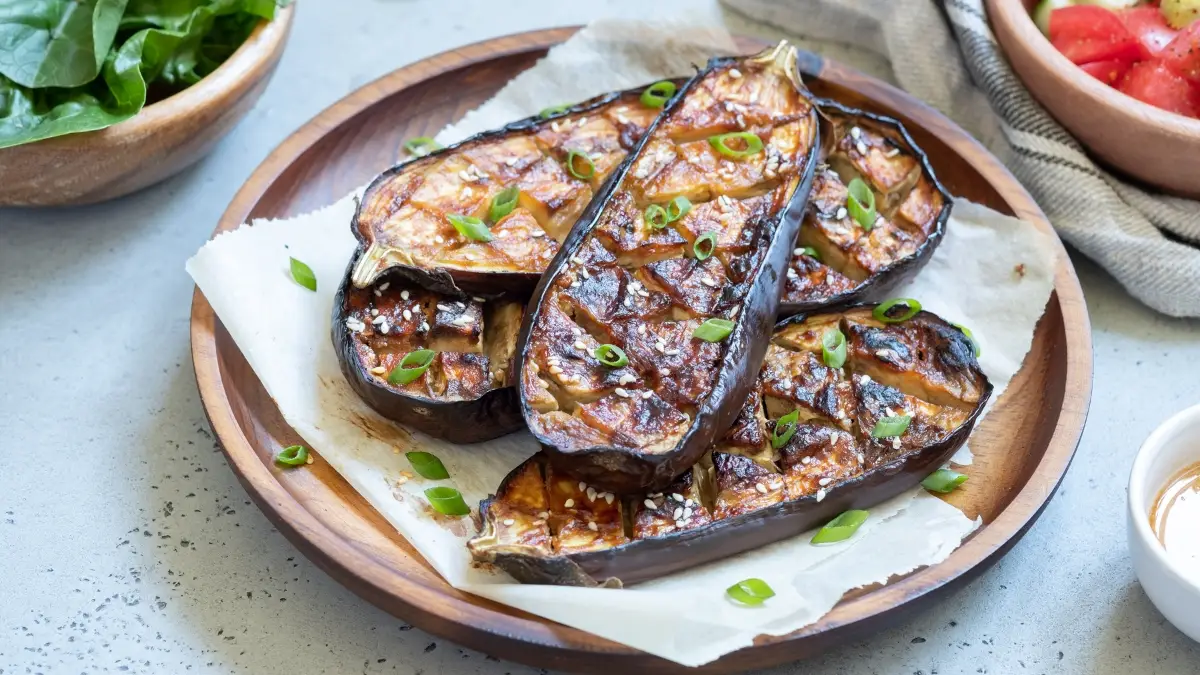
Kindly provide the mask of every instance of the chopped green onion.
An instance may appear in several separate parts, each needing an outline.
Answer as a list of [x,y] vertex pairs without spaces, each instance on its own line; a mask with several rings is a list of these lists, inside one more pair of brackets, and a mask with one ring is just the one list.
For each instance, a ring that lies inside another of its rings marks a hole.
[[443,148],[443,146],[436,142],[433,138],[427,137],[415,137],[405,142],[403,147],[407,153],[414,157],[421,157]]
[[415,471],[424,478],[432,480],[443,480],[449,478],[449,473],[439,458],[431,453],[419,451],[407,452],[406,456]]
[[832,368],[841,368],[844,364],[847,358],[847,344],[845,335],[838,328],[834,328],[825,332],[822,337],[822,352],[823,362],[828,366]]
[[961,331],[972,345],[974,355],[977,359],[981,354],[981,348],[978,342],[974,337],[972,332],[967,328],[960,324],[954,323],[953,326]]
[[810,542],[814,544],[824,544],[844,541],[852,537],[863,523],[868,519],[869,512],[865,510],[851,510],[842,513],[819,530]]
[[426,489],[424,492],[432,507],[439,513],[446,515],[457,516],[468,515],[470,510],[459,491],[449,487],[439,486]]
[[394,369],[388,374],[388,383],[395,385],[404,385],[410,383],[419,378],[428,370],[437,352],[426,349],[419,349],[405,355]]
[[901,415],[884,417],[878,420],[870,435],[875,438],[886,438],[897,437],[903,434],[910,424],[912,417],[909,415]]
[[642,93],[640,99],[643,104],[649,107],[656,108],[662,108],[676,92],[677,88],[674,82],[664,80],[655,83],[646,88]]
[[708,259],[712,255],[715,250],[717,239],[716,233],[712,232],[706,232],[696,239],[693,246],[693,252],[696,259],[702,261]]
[[296,467],[306,464],[309,458],[309,453],[306,447],[299,445],[293,445],[282,450],[276,455],[275,462],[281,465]]
[[660,229],[665,228],[669,220],[667,212],[662,206],[656,204],[652,204],[646,208],[644,215],[644,219],[649,226],[654,229]]
[[[762,151],[764,146],[760,137],[750,132],[732,132],[708,137],[709,143],[721,154],[732,158],[741,159],[755,154]],[[729,146],[729,141],[738,141],[744,147],[740,150]]]
[[563,104],[565,105],[554,106],[543,109],[538,114],[539,118],[546,119],[561,114],[569,110],[571,106]]
[[[878,305],[873,309],[872,314],[875,319],[883,323],[889,324],[900,323],[908,320],[914,317],[922,308],[921,303],[915,299],[907,298],[895,298],[886,301]],[[905,312],[899,315],[891,314],[891,310],[899,305],[903,305],[907,308]]]
[[877,218],[877,214],[874,194],[870,187],[860,178],[854,178],[848,186],[847,209],[864,230],[869,232],[873,227]]
[[748,578],[729,587],[726,592],[731,598],[745,605],[752,606],[759,606],[766,600],[775,596],[775,592],[765,581],[755,578]]
[[820,261],[820,256],[817,250],[810,246],[805,246],[800,249],[802,255],[808,256]]
[[619,367],[627,365],[629,361],[624,351],[620,348],[611,344],[602,344],[593,351],[593,356],[605,366],[614,367]]
[[[569,150],[565,164],[568,171],[572,176],[582,180],[588,180],[594,176],[596,171],[596,166],[590,157],[585,153],[573,150]],[[577,167],[577,162],[583,165]]]
[[677,196],[668,203],[666,207],[666,211],[668,222],[673,222],[681,218],[691,210],[692,204],[686,197],[681,196]]
[[482,242],[490,242],[493,238],[487,225],[479,218],[472,216],[467,216],[456,214],[448,214],[448,218],[454,227],[460,234],[469,239]]
[[968,479],[967,475],[943,468],[938,470],[923,480],[921,484],[928,491],[942,494],[946,494],[951,492],[964,483]]
[[734,323],[728,320],[715,318],[707,320],[695,329],[693,337],[701,339],[713,343],[722,341],[730,335],[734,327]]
[[296,283],[314,292],[317,290],[317,281],[311,268],[306,264],[290,256],[290,271],[292,276]]
[[493,224],[511,213],[517,205],[520,192],[519,187],[511,186],[501,191],[494,196],[489,209],[489,219]]
[[799,408],[783,416],[775,423],[771,438],[772,447],[776,449],[782,449],[794,435],[797,429],[799,413]]

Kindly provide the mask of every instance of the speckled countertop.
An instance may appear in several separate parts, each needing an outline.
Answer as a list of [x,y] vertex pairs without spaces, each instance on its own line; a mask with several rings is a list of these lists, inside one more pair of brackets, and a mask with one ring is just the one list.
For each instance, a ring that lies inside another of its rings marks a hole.
[[[205,162],[160,186],[110,204],[66,210],[0,212],[0,673],[444,673],[453,675],[533,672],[425,634],[359,600],[298,554],[251,503],[215,446],[197,396],[188,350],[188,320],[192,286],[182,262],[206,240],[228,201],[257,164],[291,131],[347,92],[401,65],[457,45],[526,29],[581,23],[599,16],[644,16],[647,0],[577,2],[458,0],[303,0],[284,61],[258,107]],[[1196,402],[1200,375],[1200,323],[1165,319],[1141,307],[1092,264],[1075,257],[1093,321],[1096,375],[1091,416],[1073,467],[1043,517],[1012,553],[971,585],[901,626],[817,659],[778,669],[777,673],[943,675],[970,673],[1172,674],[1200,672],[1200,648],[1163,622],[1134,579],[1124,541],[1124,485],[1134,452],[1147,433],[1168,414]],[[709,0],[653,2],[660,12],[718,12]],[[886,76],[880,65],[837,49],[831,55]],[[770,31],[731,17],[735,29],[771,36]]]

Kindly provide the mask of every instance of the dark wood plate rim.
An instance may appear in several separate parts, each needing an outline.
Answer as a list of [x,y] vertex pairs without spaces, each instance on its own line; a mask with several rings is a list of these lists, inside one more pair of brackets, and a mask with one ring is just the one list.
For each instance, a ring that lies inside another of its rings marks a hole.
[[[475,605],[431,587],[409,580],[346,541],[311,515],[271,474],[244,433],[223,392],[225,386],[216,343],[217,318],[202,293],[195,289],[191,317],[192,357],[201,398],[209,421],[234,472],[273,524],[325,571],[364,598],[377,604],[381,594],[406,611],[396,613],[420,628],[465,644],[511,644],[494,654],[522,662],[562,667],[583,651],[595,657],[611,657],[610,664],[652,664],[673,670],[681,666],[546,620]],[[1092,371],[1090,323],[1079,282],[1056,234],[1054,240],[1061,262],[1055,274],[1055,293],[1062,312],[1067,353],[1064,403],[1041,461],[1009,505],[942,563],[917,571],[868,595],[842,602],[818,622],[787,636],[759,639],[755,646],[729,654],[709,665],[721,673],[744,668],[746,651],[770,650],[769,660],[755,659],[755,666],[791,661],[787,645],[802,638],[837,629],[853,638],[873,630],[881,614],[902,604],[930,601],[932,593],[996,562],[1036,520],[1064,477],[1080,438],[1090,402]],[[396,70],[342,98],[291,135],[264,160],[231,201],[212,236],[235,229],[245,222],[260,198],[293,161],[327,133],[374,104],[420,82],[484,60],[548,48],[569,38],[579,26],[531,31],[487,40],[444,52]],[[1001,163],[957,125],[900,90],[860,74],[854,75],[885,94],[884,104],[903,103],[923,119],[959,132],[943,141],[958,152],[981,158],[976,164],[1018,216],[1052,235],[1053,229],[1031,197]],[[831,63],[809,55],[807,70],[828,69]],[[529,654],[532,644],[545,649]],[[838,64],[839,73],[854,72]]]

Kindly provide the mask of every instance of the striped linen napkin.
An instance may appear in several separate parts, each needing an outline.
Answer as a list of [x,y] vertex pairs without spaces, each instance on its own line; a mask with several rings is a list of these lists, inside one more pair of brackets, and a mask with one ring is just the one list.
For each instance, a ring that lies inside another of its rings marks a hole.
[[958,122],[1000,158],[1032,194],[1064,240],[1105,268],[1136,298],[1158,311],[1176,317],[1200,317],[1200,202],[1150,193],[1117,178],[1095,164],[1080,145],[1035,101],[1011,69],[988,25],[983,0],[809,0],[720,0],[725,6],[754,20],[763,21],[811,42],[853,45],[879,54],[892,64],[896,84]]

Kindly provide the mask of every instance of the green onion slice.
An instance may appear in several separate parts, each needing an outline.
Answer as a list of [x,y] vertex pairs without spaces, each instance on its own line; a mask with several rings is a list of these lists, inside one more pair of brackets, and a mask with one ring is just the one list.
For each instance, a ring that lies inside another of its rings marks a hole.
[[[760,137],[750,132],[732,132],[708,137],[708,141],[718,152],[725,156],[737,159],[748,157],[762,151],[764,146]],[[729,145],[731,141],[742,149],[737,149]]]
[[614,345],[605,343],[598,346],[593,352],[593,356],[604,365],[615,368],[627,365],[629,362],[625,352],[620,348]]
[[663,108],[676,91],[677,87],[672,81],[659,81],[646,88],[642,93],[640,99],[643,104],[649,107],[656,108]]
[[722,341],[730,335],[734,327],[734,323],[728,320],[712,318],[707,320],[695,329],[693,337],[701,339],[713,343]]
[[869,231],[873,228],[877,215],[874,193],[866,183],[860,178],[854,178],[848,186],[847,208],[849,212],[865,231]]
[[969,341],[972,346],[974,355],[977,359],[981,354],[981,348],[978,342],[974,337],[972,331],[961,324],[953,323],[952,325],[963,333]]
[[299,285],[315,292],[317,289],[317,281],[311,268],[306,264],[290,256],[290,271],[293,278]]
[[783,448],[794,435],[797,428],[799,413],[798,409],[781,417],[776,423],[772,432],[771,441],[773,448],[778,449]]
[[281,465],[294,467],[303,465],[307,463],[309,457],[309,453],[307,448],[301,445],[293,445],[282,450],[276,455],[275,462]]
[[909,415],[900,415],[884,417],[878,420],[871,433],[872,437],[877,438],[884,438],[897,437],[903,434],[910,424],[912,417]]
[[388,383],[395,385],[404,385],[410,383],[419,378],[428,370],[437,352],[426,349],[419,349],[405,355],[394,369],[388,374]]
[[587,154],[574,150],[568,152],[565,164],[568,171],[572,176],[582,180],[587,180],[593,177],[596,171],[596,166],[590,157]]
[[430,137],[416,137],[406,141],[403,147],[408,154],[414,157],[421,157],[443,148],[443,146]]
[[520,192],[519,188],[515,186],[511,186],[499,192],[493,198],[489,210],[489,219],[493,224],[511,213],[517,205]]
[[803,255],[814,258],[816,260],[820,261],[820,256],[817,250],[810,246],[805,246],[800,249],[802,254]]
[[967,475],[943,468],[938,470],[923,480],[921,484],[928,491],[942,494],[946,494],[951,492],[964,483],[968,479]]
[[686,197],[678,196],[666,205],[666,211],[668,222],[673,222],[681,218],[691,210],[692,204]]
[[446,515],[457,516],[468,515],[470,510],[459,491],[449,487],[439,486],[426,489],[424,492],[432,507],[439,513]]
[[412,452],[407,452],[406,456],[415,471],[424,478],[432,480],[443,480],[449,478],[449,474],[444,465],[438,457],[430,453],[421,451],[414,451]]
[[482,242],[490,242],[493,238],[487,225],[479,218],[472,216],[467,216],[455,214],[449,214],[447,217],[458,232],[469,239]]
[[758,606],[768,599],[775,596],[773,589],[763,580],[756,578],[749,578],[730,586],[726,591],[727,595],[738,602],[750,606]]
[[649,226],[654,229],[660,229],[665,228],[669,220],[667,212],[662,206],[656,204],[652,204],[646,208],[644,215],[644,219]]
[[852,537],[863,523],[868,519],[869,512],[865,510],[851,510],[842,513],[819,530],[810,542],[814,544],[824,544],[844,541]]
[[706,232],[696,239],[693,246],[693,252],[696,259],[702,261],[708,259],[712,255],[715,250],[717,239],[716,233],[712,232]]
[[838,328],[834,328],[825,332],[822,337],[822,353],[823,361],[828,367],[835,368],[841,368],[844,364],[847,358],[847,343],[845,335]]
[[[922,308],[921,303],[915,299],[907,298],[895,298],[886,301],[876,306],[872,312],[874,318],[882,323],[889,324],[900,323],[908,320],[914,317]],[[900,315],[894,314],[891,310],[902,304],[908,309]]]
[[538,114],[539,118],[546,119],[561,114],[569,110],[571,106],[564,104],[565,105],[554,106],[543,109]]

